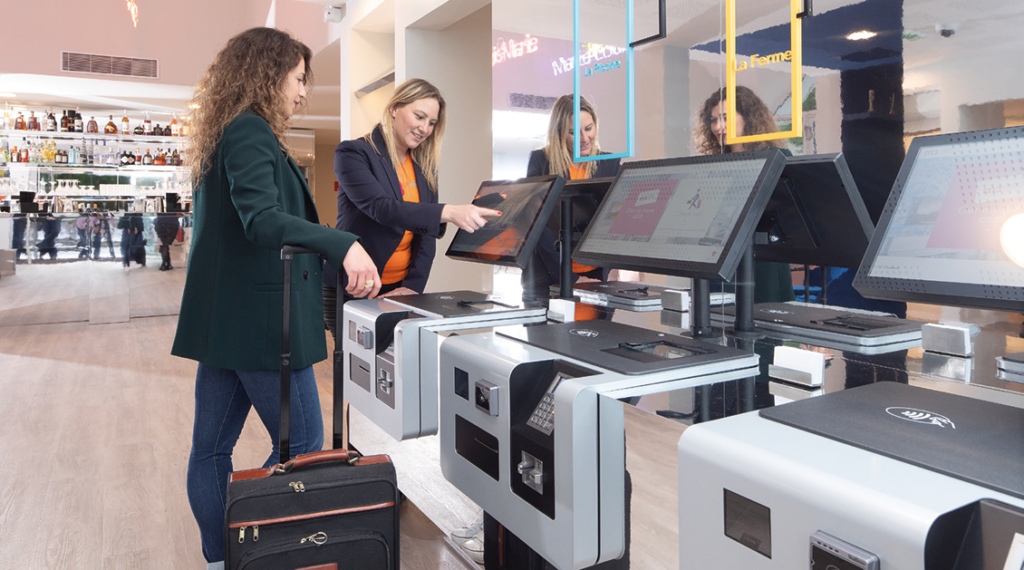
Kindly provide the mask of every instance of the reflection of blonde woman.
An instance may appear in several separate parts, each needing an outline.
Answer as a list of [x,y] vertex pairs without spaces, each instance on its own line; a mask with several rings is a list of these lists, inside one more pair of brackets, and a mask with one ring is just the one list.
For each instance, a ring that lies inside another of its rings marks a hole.
[[[572,95],[564,95],[557,99],[552,109],[549,122],[546,145],[542,148],[531,152],[526,176],[559,175],[568,180],[613,177],[618,173],[620,159],[574,162],[574,104]],[[554,248],[557,237],[546,232],[538,244],[529,269],[523,273],[522,281],[525,297],[547,299],[551,284],[560,284],[559,254]],[[589,157],[602,154],[598,142],[598,119],[596,111],[587,99],[580,96],[580,155]],[[573,262],[574,278],[584,277],[592,279],[606,280],[609,271]]]
[[[703,104],[699,113],[695,136],[696,145],[700,154],[714,154],[760,150],[779,147],[779,141],[761,141],[752,143],[725,145],[727,109],[724,90],[715,90]],[[736,86],[736,136],[747,136],[774,132],[778,130],[771,112],[762,100],[748,87]],[[795,299],[789,265],[782,263],[755,261],[755,303],[791,301]],[[782,149],[786,156],[791,155],[788,150]]]

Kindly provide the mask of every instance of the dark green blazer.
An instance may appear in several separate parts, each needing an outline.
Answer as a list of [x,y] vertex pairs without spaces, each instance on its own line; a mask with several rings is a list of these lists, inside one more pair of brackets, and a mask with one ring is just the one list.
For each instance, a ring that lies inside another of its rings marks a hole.
[[[236,370],[274,370],[279,368],[282,320],[283,266],[279,253],[283,244],[303,246],[322,254],[335,269],[341,269],[347,251],[357,237],[319,224],[315,206],[304,177],[289,155],[282,151],[268,123],[255,115],[246,112],[227,126],[213,156],[211,166],[194,193],[193,204],[194,223],[191,252],[172,354],[215,367]],[[292,369],[302,368],[327,358],[323,319],[320,259],[312,254],[295,256],[291,280],[291,335]]]

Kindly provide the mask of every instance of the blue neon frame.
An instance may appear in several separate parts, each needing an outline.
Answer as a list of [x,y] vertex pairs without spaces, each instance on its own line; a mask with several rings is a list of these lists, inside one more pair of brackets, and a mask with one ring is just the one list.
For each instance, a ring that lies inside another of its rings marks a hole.
[[581,75],[579,50],[580,44],[580,0],[573,0],[574,16],[574,94],[574,162],[596,161],[614,159],[628,158],[634,156],[634,63],[633,26],[634,16],[632,0],[627,1],[627,64],[628,68],[626,101],[627,105],[627,148],[625,152],[614,154],[608,154],[586,157],[580,157],[580,79]]

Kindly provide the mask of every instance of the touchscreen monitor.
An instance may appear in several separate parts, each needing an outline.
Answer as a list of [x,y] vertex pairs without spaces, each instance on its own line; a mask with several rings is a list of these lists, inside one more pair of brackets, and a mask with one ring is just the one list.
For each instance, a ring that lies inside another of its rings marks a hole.
[[755,259],[763,261],[850,268],[858,268],[875,228],[842,153],[788,157],[781,177],[756,227],[754,238]]
[[913,140],[853,284],[863,297],[1019,311],[1024,300],[1024,269],[1011,261],[1000,240],[1001,227],[1014,215],[1024,212],[1024,127],[921,137]]
[[727,280],[732,277],[744,248],[750,245],[754,228],[778,180],[785,163],[785,157],[777,148],[762,151],[625,163],[622,167],[571,257],[579,263],[601,267],[609,267],[696,278]]
[[550,216],[557,206],[565,181],[561,176],[543,176],[510,181],[487,181],[482,184],[471,203],[475,205],[500,211],[502,216],[489,218],[486,225],[472,233],[459,229],[446,252],[447,257],[489,264],[525,267],[533,253]]

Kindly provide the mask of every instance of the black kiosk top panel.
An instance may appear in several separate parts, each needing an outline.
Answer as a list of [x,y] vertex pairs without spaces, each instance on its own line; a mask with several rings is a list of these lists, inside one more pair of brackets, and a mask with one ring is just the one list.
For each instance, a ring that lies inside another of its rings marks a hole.
[[484,181],[472,201],[474,205],[499,210],[503,214],[499,218],[490,219],[484,227],[472,233],[459,229],[446,252],[447,257],[496,265],[516,266],[523,268],[527,265],[551,215],[558,203],[565,180],[558,176],[543,176],[510,181]]
[[625,163],[620,170],[572,257],[582,264],[726,281],[732,277],[744,249],[750,242],[756,225],[784,167],[785,157],[777,148],[762,151]]
[[622,323],[601,320],[498,329],[500,335],[519,340],[527,344],[584,362],[597,367],[628,375],[644,374],[658,371],[724,363],[730,360],[747,358],[751,354],[732,347],[716,345],[686,337],[655,332]]
[[788,157],[781,177],[757,225],[754,238],[754,253],[757,260],[766,261],[851,268],[858,268],[875,228],[842,153]]
[[523,310],[522,304],[515,303],[483,293],[463,290],[457,291],[403,296],[390,298],[390,300],[426,313],[438,315],[445,318],[517,310]]
[[1016,497],[1024,499],[1024,409],[989,402],[893,382],[882,382],[760,410],[761,416],[822,436]]
[[1018,311],[1024,302],[1024,269],[1013,263],[1003,250],[1000,233],[1003,226],[1011,217],[1024,212],[1024,127],[914,138],[853,284],[863,296],[873,298]]

